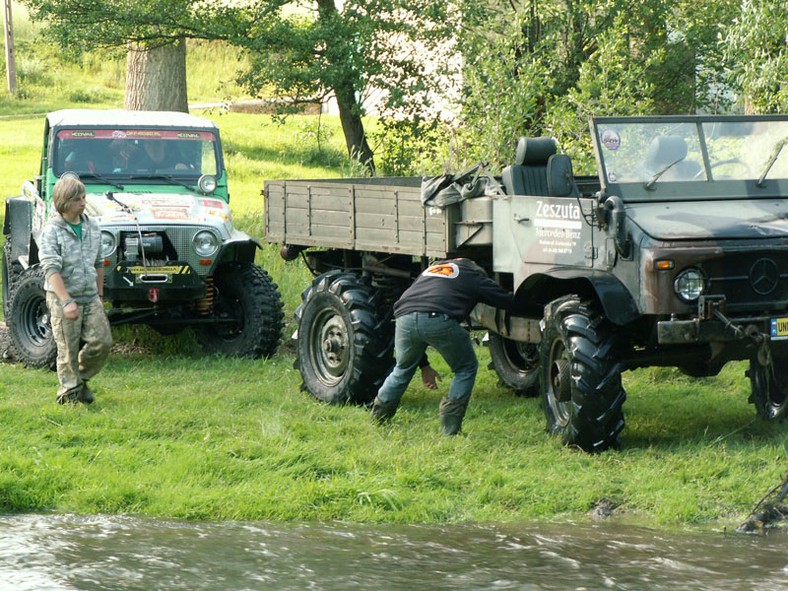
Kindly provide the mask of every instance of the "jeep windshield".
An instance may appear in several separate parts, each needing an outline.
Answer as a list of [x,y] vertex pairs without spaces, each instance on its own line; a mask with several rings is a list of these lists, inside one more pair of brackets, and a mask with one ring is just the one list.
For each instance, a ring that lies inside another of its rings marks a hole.
[[784,196],[788,190],[788,116],[692,116],[682,117],[596,118],[591,123],[601,183],[607,193],[617,195],[628,201],[769,198]]
[[122,179],[127,181],[166,182],[170,179],[179,179],[195,182],[202,174],[221,176],[218,139],[213,132],[198,130],[148,129],[59,129],[55,136],[51,152],[53,171],[57,177],[71,170],[87,181],[92,177],[100,181]]

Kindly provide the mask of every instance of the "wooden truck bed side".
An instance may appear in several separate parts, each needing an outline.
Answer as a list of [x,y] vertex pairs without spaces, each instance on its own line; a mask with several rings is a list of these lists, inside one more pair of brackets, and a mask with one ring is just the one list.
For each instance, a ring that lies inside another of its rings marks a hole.
[[397,178],[375,179],[299,180],[267,181],[265,185],[265,233],[267,242],[292,245],[326,247],[433,257],[450,257],[453,239],[452,231],[459,214],[459,208],[454,206],[443,209],[424,207],[421,201],[420,177],[401,177]]

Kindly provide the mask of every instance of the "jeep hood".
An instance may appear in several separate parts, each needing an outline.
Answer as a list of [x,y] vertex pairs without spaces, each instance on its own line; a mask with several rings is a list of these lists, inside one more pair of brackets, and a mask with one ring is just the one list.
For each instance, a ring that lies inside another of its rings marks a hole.
[[706,239],[742,239],[784,237],[788,236],[788,201],[779,199],[752,199],[754,200],[671,202],[626,204],[627,214],[631,220],[652,238],[661,240]]
[[229,230],[231,223],[231,214],[228,206],[223,200],[209,197],[164,193],[130,193],[118,192],[112,194],[114,200],[103,194],[87,195],[87,214],[97,218],[100,224],[132,224],[135,220],[142,225],[173,224],[203,224],[224,226]]

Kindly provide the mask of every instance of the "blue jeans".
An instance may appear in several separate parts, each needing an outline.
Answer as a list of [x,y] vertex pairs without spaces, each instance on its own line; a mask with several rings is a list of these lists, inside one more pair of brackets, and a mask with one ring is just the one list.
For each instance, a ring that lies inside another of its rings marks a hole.
[[396,365],[379,390],[377,396],[384,403],[398,402],[404,393],[419,365],[427,346],[431,346],[437,350],[448,364],[454,375],[448,394],[448,398],[465,399],[470,398],[478,367],[478,361],[468,332],[456,321],[445,315],[436,315],[424,312],[414,312],[397,318],[395,332]]

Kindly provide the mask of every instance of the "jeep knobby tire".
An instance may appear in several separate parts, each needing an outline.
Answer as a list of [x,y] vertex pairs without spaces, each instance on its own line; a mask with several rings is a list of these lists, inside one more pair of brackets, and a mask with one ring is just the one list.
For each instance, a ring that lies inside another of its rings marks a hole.
[[57,349],[51,326],[50,313],[46,303],[46,294],[44,288],[44,271],[38,267],[32,267],[25,270],[20,274],[11,291],[11,301],[8,316],[6,320],[10,330],[16,358],[27,367],[56,369]]
[[490,332],[488,346],[491,359],[491,365],[497,374],[502,384],[514,390],[516,395],[530,397],[539,396],[539,363],[538,346],[531,343],[523,343],[508,339]]
[[3,310],[4,318],[8,319],[10,311],[11,292],[13,287],[23,270],[22,265],[18,262],[12,261],[10,236],[8,236],[4,243],[2,257],[2,288]]
[[393,366],[393,326],[388,315],[380,312],[384,307],[378,304],[379,295],[355,273],[332,271],[317,277],[302,295],[302,302],[296,311],[298,322],[298,342],[296,366],[304,379],[302,388],[319,400],[331,404],[365,404],[373,400],[385,378]]
[[229,328],[219,328],[209,325],[201,327],[197,330],[197,337],[206,352],[230,357],[249,358],[267,358],[274,355],[281,339],[283,314],[282,309],[283,304],[277,286],[263,269],[250,262],[234,262],[221,266],[214,277],[214,287],[216,300],[214,304],[214,316],[218,319],[235,318],[238,322]]
[[625,424],[622,409],[626,396],[621,379],[621,369],[616,360],[617,339],[609,323],[599,312],[595,302],[583,301],[572,295],[555,300],[546,306],[542,339],[540,346],[540,376],[543,407],[546,415],[548,432],[559,435],[564,444],[577,446],[588,452],[599,452],[619,446],[621,432]]

